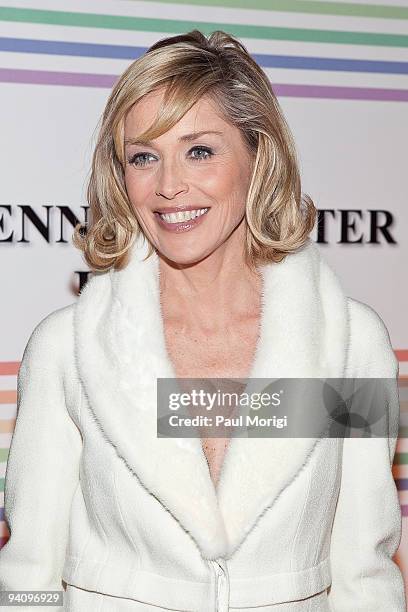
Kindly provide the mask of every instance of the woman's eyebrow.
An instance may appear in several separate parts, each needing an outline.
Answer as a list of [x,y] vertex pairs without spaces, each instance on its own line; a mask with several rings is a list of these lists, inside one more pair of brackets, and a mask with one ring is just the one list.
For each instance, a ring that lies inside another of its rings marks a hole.
[[[195,132],[181,136],[178,140],[180,142],[186,142],[194,140],[206,134],[212,134],[221,135],[224,133],[220,131],[210,130],[205,130],[203,131]],[[153,141],[147,141],[133,138],[124,139],[125,145],[136,145],[149,146],[153,145]]]

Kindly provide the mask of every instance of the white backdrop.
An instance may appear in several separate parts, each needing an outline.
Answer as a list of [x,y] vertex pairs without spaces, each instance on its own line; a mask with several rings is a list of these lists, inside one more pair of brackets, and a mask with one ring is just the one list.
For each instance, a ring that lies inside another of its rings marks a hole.
[[[372,306],[384,320],[400,362],[401,388],[401,426],[408,427],[408,388],[403,386],[408,379],[408,293],[406,280],[408,213],[406,190],[408,123],[408,2],[399,2],[399,8],[373,1],[356,3],[326,2],[309,13],[301,13],[299,1],[287,0],[284,11],[277,9],[279,2],[255,0],[248,11],[240,1],[138,2],[133,0],[32,1],[6,2],[0,8],[0,124],[1,128],[0,169],[1,344],[0,349],[0,463],[3,489],[8,447],[14,426],[16,373],[26,341],[36,324],[51,311],[75,301],[78,282],[77,270],[88,270],[79,253],[70,245],[72,226],[65,220],[64,233],[66,243],[60,242],[59,207],[66,206],[83,221],[85,201],[85,186],[93,144],[93,133],[115,77],[144,49],[160,38],[197,27],[205,32],[220,28],[237,35],[269,75],[298,144],[304,192],[310,194],[319,209],[357,209],[363,214],[350,238],[364,234],[363,244],[340,244],[340,213],[327,221],[327,244],[318,245],[340,277],[347,294]],[[397,558],[408,580],[408,444],[401,434],[393,468],[404,516],[404,535]],[[369,210],[389,210],[394,220],[389,229],[397,244],[369,244]],[[49,242],[26,218],[24,235],[27,242],[22,242],[23,210],[34,210],[45,224],[49,207]],[[9,535],[4,520],[0,520],[2,543]],[[0,513],[4,500],[0,492]]]

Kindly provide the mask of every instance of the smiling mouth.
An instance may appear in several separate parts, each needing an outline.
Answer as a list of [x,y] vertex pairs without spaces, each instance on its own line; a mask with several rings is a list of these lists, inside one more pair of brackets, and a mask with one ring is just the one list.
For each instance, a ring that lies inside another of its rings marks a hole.
[[163,221],[169,224],[173,224],[182,223],[196,219],[206,214],[209,210],[209,208],[201,208],[187,211],[183,211],[167,213],[163,213],[156,211],[154,214],[158,215]]

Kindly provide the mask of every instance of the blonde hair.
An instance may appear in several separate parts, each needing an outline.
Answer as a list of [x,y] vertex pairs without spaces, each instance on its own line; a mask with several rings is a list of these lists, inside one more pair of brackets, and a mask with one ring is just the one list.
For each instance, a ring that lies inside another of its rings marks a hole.
[[[194,104],[206,95],[215,102],[225,120],[239,129],[254,161],[252,176],[247,195],[245,218],[246,223],[245,256],[247,264],[251,267],[271,261],[279,262],[288,254],[303,246],[314,226],[316,210],[310,197],[302,194],[296,149],[291,132],[267,76],[249,54],[245,46],[233,36],[218,30],[211,33],[207,39],[198,29],[188,33],[159,40],[125,70],[113,88],[103,113],[92,161],[91,173],[87,187],[87,196],[91,221],[87,224],[77,224],[73,236],[73,244],[83,252],[86,261],[93,271],[104,271],[111,268],[122,269],[128,262],[129,250],[135,240],[143,233],[127,194],[124,179],[125,158],[124,124],[127,113],[146,94],[165,88],[165,94],[157,121],[138,137],[142,140],[153,140],[172,128]],[[154,246],[149,242],[148,257],[154,252]]]

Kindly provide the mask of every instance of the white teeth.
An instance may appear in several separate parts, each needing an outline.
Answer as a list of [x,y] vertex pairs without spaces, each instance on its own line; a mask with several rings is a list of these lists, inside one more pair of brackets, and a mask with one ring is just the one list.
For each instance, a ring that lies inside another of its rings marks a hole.
[[208,208],[204,208],[202,209],[198,209],[191,211],[187,211],[175,213],[163,214],[159,213],[161,218],[168,223],[177,223],[190,220],[195,218],[204,214],[208,211]]

